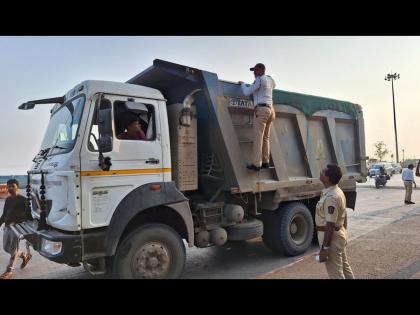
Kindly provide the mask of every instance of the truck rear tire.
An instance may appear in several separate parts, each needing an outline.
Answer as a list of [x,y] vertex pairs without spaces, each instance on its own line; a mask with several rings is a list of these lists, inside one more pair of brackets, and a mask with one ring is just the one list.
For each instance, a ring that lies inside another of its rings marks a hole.
[[303,253],[311,246],[314,230],[314,225],[312,216],[308,208],[303,203],[297,202],[292,202],[282,206],[274,212],[268,212],[264,213],[264,229],[263,240],[266,246],[276,253],[282,253],[289,256],[295,256]]
[[169,226],[162,224],[153,223],[144,225],[134,230],[125,238],[117,249],[116,255],[113,260],[113,278],[135,278],[139,279],[168,278],[178,278],[184,269],[186,257],[186,250],[183,241],[177,232]]

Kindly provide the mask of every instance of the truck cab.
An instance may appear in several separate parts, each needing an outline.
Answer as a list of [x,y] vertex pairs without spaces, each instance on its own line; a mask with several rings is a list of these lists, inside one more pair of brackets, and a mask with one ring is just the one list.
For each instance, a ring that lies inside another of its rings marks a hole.
[[[131,213],[151,207],[155,204],[161,206],[171,203],[175,207],[185,207],[185,209],[172,210],[175,215],[186,216],[185,220],[189,223],[192,219],[186,199],[175,187],[171,181],[171,162],[166,107],[166,100],[158,90],[131,84],[102,81],[84,81],[76,86],[63,97],[51,100],[58,101],[51,110],[51,118],[39,152],[34,159],[34,163],[28,174],[27,196],[30,201],[32,213],[35,220],[25,225],[14,227],[21,236],[25,235],[43,256],[60,263],[76,264],[82,261],[91,260],[107,251],[115,251],[116,244],[111,244],[114,237],[120,237],[126,227],[121,222],[127,223],[132,217],[127,216],[127,211],[120,216],[115,214],[125,202],[136,208]],[[128,111],[138,116],[146,139],[138,140],[119,139],[125,131],[124,116]],[[21,106],[22,110],[32,107],[36,104],[28,102]],[[192,230],[189,235],[183,235],[193,243]],[[113,233],[107,233],[103,228],[115,229]],[[133,198],[129,194],[136,190]],[[103,242],[106,236],[109,242]],[[142,198],[136,199],[139,194]]]

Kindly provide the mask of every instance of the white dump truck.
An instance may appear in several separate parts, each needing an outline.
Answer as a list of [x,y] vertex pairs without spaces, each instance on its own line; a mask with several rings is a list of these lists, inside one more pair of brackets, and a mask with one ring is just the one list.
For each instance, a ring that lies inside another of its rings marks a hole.
[[[344,174],[339,184],[346,194],[348,208],[355,208],[356,182],[365,182],[367,177],[362,108],[358,105],[337,100],[277,90],[273,93],[276,118],[271,131],[270,143],[271,153],[269,167],[258,172],[248,170],[246,166],[251,154],[254,105],[251,98],[243,95],[239,84],[220,80],[217,74],[160,60],[154,60],[153,65],[125,83],[87,80],[77,85],[64,96],[27,102],[18,107],[24,111],[41,104],[53,104],[50,121],[39,151],[33,160],[34,164],[28,172],[26,192],[34,220],[14,225],[13,230],[21,239],[26,238],[40,254],[50,260],[74,266],[82,264],[92,274],[108,273],[117,278],[175,278],[181,275],[186,261],[186,247],[221,246],[230,241],[242,241],[261,237],[267,247],[276,252],[291,256],[302,254],[310,247],[314,234],[314,210],[323,188],[319,178],[319,171],[329,163],[340,164]],[[118,136],[125,131],[123,116],[127,113],[136,114],[144,134],[143,140],[128,140]]]

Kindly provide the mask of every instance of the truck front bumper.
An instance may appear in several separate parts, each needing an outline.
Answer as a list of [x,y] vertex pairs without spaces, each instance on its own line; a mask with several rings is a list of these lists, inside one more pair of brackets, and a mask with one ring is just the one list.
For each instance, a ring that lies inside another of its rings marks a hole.
[[46,258],[57,263],[79,263],[82,259],[82,251],[81,238],[80,234],[67,233],[52,229],[50,230],[42,230],[38,231],[38,221],[35,220],[14,224],[10,226],[13,231],[20,240],[25,239],[33,246],[33,248]]

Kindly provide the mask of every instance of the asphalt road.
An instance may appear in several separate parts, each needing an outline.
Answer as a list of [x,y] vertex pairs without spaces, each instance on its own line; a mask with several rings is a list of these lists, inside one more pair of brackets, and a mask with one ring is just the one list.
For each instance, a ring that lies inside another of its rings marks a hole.
[[[188,248],[186,267],[182,278],[207,279],[247,279],[260,278],[269,273],[300,261],[306,257],[312,255],[317,251],[317,247],[314,246],[303,255],[295,257],[287,257],[273,253],[263,245],[262,239],[258,239],[232,244],[228,244],[222,247],[212,247],[203,249],[197,248]],[[403,204],[404,193],[401,180],[398,175],[393,177],[388,188],[376,189],[368,184],[360,185],[357,190],[358,194],[355,211],[348,210],[348,225],[351,242],[368,233],[399,221],[410,216],[418,206],[414,205],[407,206]],[[14,278],[38,278],[78,279],[95,278],[87,273],[82,267],[71,267],[50,262],[35,252],[33,258],[24,270],[19,270],[20,260],[14,273]],[[0,268],[7,265],[9,255],[0,249]],[[420,200],[420,195],[416,188],[413,192],[413,201]],[[4,201],[0,199],[0,211],[2,211]]]

